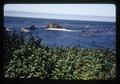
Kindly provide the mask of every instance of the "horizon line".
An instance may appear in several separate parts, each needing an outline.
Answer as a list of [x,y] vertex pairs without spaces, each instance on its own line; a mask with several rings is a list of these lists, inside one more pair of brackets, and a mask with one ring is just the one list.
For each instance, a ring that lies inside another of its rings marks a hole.
[[48,18],[41,18],[33,17],[29,17],[17,16],[3,16],[6,17],[14,17],[23,18],[27,18],[40,19],[46,19],[59,20],[64,20],[77,21],[85,21],[98,22],[111,22],[115,23],[115,21],[104,21],[92,20],[78,20],[66,19],[60,19]]
[[44,14],[57,15],[63,15],[76,16],[85,16],[98,17],[102,17],[115,18],[117,16],[103,16],[91,15],[78,15],[66,14],[62,14],[50,13],[43,13],[35,12],[31,12],[19,11],[12,11],[14,10],[10,11],[12,10],[9,10],[5,11],[4,12],[5,15],[5,12],[12,12],[23,13],[27,13],[40,14]]

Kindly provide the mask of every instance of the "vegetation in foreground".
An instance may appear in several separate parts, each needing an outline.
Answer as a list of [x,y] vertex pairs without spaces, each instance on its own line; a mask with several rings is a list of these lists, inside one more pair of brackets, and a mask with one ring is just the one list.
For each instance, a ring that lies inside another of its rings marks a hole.
[[114,79],[116,75],[116,70],[115,55],[112,51],[105,49],[85,49],[73,47],[61,48],[57,47],[55,48],[51,48],[47,46],[42,45],[41,39],[36,40],[30,33],[31,37],[30,40],[24,40],[25,36],[24,33],[19,33],[21,34],[15,33],[6,33],[6,38],[4,41],[4,50],[6,55],[5,56],[5,74],[4,72],[5,78],[37,78],[35,77],[42,79],[53,79],[72,80],[107,80]]

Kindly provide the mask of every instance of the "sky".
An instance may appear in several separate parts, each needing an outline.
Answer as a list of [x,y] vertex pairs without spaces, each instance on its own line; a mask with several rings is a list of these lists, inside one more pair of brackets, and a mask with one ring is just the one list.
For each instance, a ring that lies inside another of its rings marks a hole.
[[[21,17],[23,16],[43,18],[51,18],[51,17],[55,19],[61,19],[59,18],[65,19],[75,19],[80,20],[78,19],[82,18],[77,16],[95,16],[108,17],[112,17],[111,21],[115,21],[116,13],[116,8],[114,4],[8,4],[4,5],[4,16],[21,16]],[[29,13],[29,14],[26,12],[31,12],[32,14]],[[43,16],[45,15],[43,14],[49,14],[47,15]],[[37,15],[34,14],[36,13]],[[71,17],[72,14],[72,18]],[[13,12],[10,12],[11,11]],[[28,14],[25,14],[26,13]]]

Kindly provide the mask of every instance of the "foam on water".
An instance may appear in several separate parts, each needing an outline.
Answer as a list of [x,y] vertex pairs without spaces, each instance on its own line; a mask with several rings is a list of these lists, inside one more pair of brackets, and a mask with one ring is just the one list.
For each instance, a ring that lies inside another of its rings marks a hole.
[[73,30],[63,28],[57,29],[59,28],[48,28],[45,30],[52,30],[63,31],[74,32],[75,32],[77,31]]

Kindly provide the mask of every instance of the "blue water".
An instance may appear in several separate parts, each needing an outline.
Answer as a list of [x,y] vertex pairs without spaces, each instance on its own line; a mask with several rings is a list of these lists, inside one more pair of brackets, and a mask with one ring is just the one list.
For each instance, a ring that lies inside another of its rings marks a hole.
[[[36,28],[35,30],[31,30],[31,32],[35,37],[38,36],[38,37],[43,39],[43,44],[46,44],[50,46],[57,46],[61,47],[61,46],[65,47],[69,46],[73,47],[75,46],[83,48],[104,48],[115,49],[115,41],[116,43],[115,34],[116,34],[115,29],[115,23],[113,22],[101,22],[89,21],[65,20],[49,19],[45,19],[31,18],[13,17],[9,17],[5,16],[4,19],[4,26],[6,27],[13,28],[13,27],[19,32],[22,26],[23,27],[28,27],[35,24]],[[50,23],[52,23],[55,22],[61,25],[64,29],[73,30],[73,32],[66,31],[52,30],[47,30],[45,27]],[[86,28],[87,27],[89,28]]]

